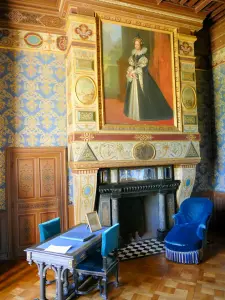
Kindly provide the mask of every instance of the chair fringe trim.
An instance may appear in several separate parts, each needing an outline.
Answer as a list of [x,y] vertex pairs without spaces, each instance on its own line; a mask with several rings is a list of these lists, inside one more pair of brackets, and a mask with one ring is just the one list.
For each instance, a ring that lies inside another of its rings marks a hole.
[[199,264],[202,259],[203,253],[203,249],[195,250],[197,251],[181,252],[175,251],[165,248],[166,250],[166,258],[169,260],[180,263],[189,264]]

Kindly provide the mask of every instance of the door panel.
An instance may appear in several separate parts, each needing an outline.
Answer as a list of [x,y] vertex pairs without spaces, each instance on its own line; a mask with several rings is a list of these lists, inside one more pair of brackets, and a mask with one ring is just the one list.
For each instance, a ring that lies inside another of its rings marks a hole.
[[9,214],[9,231],[11,239],[9,246],[11,256],[17,257],[24,256],[24,249],[39,242],[39,235],[38,224],[56,217],[60,217],[62,230],[68,229],[67,218],[67,183],[65,166],[66,162],[65,148],[59,147],[50,147],[48,148],[9,148],[7,152],[7,187]]

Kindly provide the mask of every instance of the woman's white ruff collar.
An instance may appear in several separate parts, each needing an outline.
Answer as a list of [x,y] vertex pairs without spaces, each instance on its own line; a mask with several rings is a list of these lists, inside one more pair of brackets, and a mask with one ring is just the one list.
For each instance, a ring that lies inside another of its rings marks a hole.
[[147,49],[148,48],[144,47],[140,50],[133,49],[132,51],[132,55],[136,55],[140,56],[141,55],[146,54],[147,50]]

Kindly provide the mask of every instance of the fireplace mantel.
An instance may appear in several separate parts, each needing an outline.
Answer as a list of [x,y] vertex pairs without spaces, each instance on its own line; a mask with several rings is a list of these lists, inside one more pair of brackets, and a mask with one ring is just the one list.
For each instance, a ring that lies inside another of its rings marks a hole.
[[168,182],[167,180],[153,180],[155,181],[142,182],[126,183],[114,184],[100,185],[98,190],[100,194],[111,194],[112,197],[125,197],[138,196],[136,195],[143,196],[147,195],[151,192],[157,192],[161,193],[166,192],[166,193],[171,192],[173,192],[177,190],[180,184],[180,180],[173,180]]
[[[151,180],[139,182],[135,181],[131,182],[111,184],[103,184],[99,185],[98,190],[100,195],[99,200],[98,211],[101,223],[104,226],[111,226],[117,223],[122,223],[120,208],[127,199],[130,204],[138,199],[144,199],[145,196],[149,197],[153,194],[157,194],[158,202],[158,214],[159,226],[157,232],[157,237],[159,240],[163,240],[166,234],[168,229],[173,225],[173,220],[172,216],[176,211],[176,192],[180,184],[180,180],[175,180],[172,178],[169,180],[165,179],[155,180]],[[126,214],[129,214],[129,210],[128,210]]]

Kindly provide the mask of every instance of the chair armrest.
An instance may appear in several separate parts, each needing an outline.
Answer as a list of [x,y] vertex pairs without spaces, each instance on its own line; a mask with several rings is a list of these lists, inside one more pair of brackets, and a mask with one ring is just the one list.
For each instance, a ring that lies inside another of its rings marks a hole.
[[196,231],[198,237],[202,240],[205,238],[205,233],[207,229],[208,221],[210,217],[210,215],[205,215],[202,219],[200,224],[199,225],[197,229],[197,233]]
[[178,212],[178,213],[172,216],[174,220],[174,224],[177,225],[186,223],[186,220],[184,214],[183,214],[180,212]]
[[196,231],[198,237],[202,240],[204,240],[205,236],[206,229],[206,225],[201,223],[201,225],[200,223],[197,229],[197,233]]

